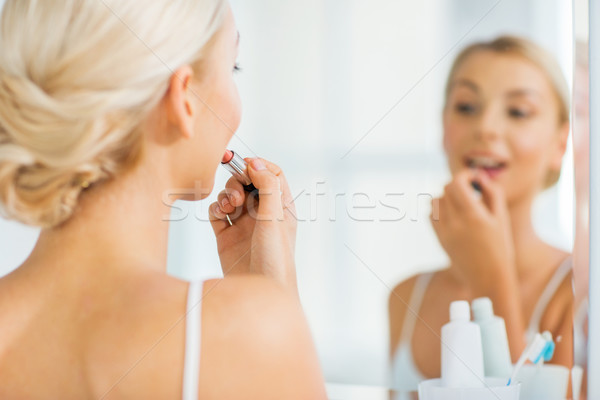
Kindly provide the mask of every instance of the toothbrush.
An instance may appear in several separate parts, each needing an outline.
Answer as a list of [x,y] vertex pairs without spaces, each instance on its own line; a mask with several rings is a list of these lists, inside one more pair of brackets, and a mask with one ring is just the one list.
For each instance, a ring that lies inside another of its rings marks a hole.
[[515,365],[513,372],[507,384],[508,387],[516,377],[520,369],[527,360],[529,360],[535,364],[546,361],[550,361],[554,353],[555,345],[553,341],[551,333],[546,331],[542,334],[537,333],[531,343],[524,351]]

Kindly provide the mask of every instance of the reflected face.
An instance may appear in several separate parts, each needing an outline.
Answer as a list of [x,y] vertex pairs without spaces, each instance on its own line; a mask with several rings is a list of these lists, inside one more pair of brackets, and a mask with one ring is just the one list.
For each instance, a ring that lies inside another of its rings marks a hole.
[[[190,178],[202,183],[201,198],[207,197],[214,185],[214,177],[228,143],[239,127],[241,119],[241,102],[234,76],[238,69],[237,64],[239,37],[231,9],[228,10],[220,31],[215,36],[209,53],[199,68],[199,78],[194,80],[193,87],[194,93],[193,98],[196,115],[196,125],[194,152],[190,154],[190,160],[186,165],[198,166],[195,171],[190,171]],[[202,171],[203,176],[198,180],[198,171]]]
[[531,198],[543,188],[549,172],[560,169],[563,151],[560,132],[565,131],[565,124],[560,122],[560,102],[549,80],[541,69],[531,62],[517,55],[498,54],[490,51],[480,51],[469,56],[457,70],[453,78],[444,113],[444,145],[452,175],[465,168],[473,168],[487,175],[503,187],[509,204],[523,197]]

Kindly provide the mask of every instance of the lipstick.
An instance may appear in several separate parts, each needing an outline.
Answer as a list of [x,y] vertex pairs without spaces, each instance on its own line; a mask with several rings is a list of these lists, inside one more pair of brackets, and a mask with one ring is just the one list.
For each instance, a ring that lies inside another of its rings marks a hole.
[[240,156],[233,151],[229,150],[226,150],[221,162],[224,168],[228,170],[243,186],[244,190],[251,193],[257,190],[250,179],[247,173],[247,162]]
[[[483,189],[480,182],[475,179],[474,179],[472,180],[471,180],[470,184],[472,188],[479,198],[482,196]],[[476,168],[470,167],[471,171],[473,171],[476,176],[479,174],[478,169]]]

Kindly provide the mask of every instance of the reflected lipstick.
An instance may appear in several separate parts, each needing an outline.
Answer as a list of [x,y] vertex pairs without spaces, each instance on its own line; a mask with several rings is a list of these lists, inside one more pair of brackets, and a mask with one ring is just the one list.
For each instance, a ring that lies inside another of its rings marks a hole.
[[250,179],[247,173],[247,162],[240,156],[233,151],[229,150],[226,150],[221,162],[224,168],[228,170],[243,186],[245,191],[249,192],[253,192],[257,190]]

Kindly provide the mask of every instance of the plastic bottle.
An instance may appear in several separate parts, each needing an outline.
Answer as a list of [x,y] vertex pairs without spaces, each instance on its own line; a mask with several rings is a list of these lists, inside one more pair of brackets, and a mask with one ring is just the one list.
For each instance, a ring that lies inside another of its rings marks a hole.
[[484,370],[480,326],[470,321],[470,309],[468,301],[455,301],[450,304],[450,321],[442,327],[442,350],[441,354],[442,372],[442,383],[444,387],[463,388],[473,388],[484,387]]
[[487,296],[473,300],[472,305],[472,310],[475,323],[479,325],[481,332],[484,361],[484,371],[486,377],[490,377],[507,378],[511,376],[512,365],[507,335],[505,323],[502,318],[494,315],[492,302]]

